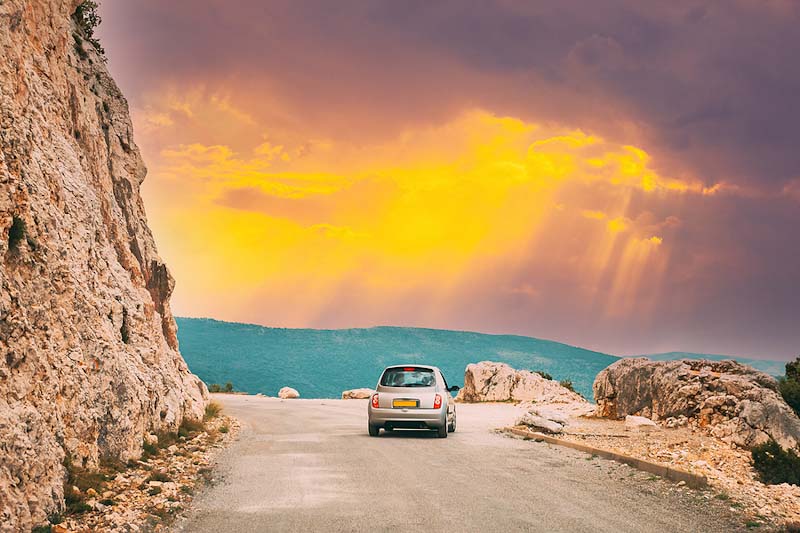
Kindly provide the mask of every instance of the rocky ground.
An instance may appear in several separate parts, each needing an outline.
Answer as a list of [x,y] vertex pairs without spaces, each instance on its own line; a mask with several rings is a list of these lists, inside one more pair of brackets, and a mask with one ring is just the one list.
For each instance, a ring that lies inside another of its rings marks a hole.
[[[175,443],[157,451],[157,455],[132,463],[130,467],[118,472],[107,471],[96,488],[85,489],[79,496],[89,509],[82,513],[50,518],[58,524],[40,527],[38,531],[49,531],[53,533],[114,532],[151,532],[166,531],[174,520],[181,515],[193,498],[196,491],[214,480],[213,468],[218,452],[236,438],[240,425],[236,419],[225,415],[219,415],[205,422],[205,428],[186,437],[179,437]],[[157,436],[151,435],[150,440],[153,446],[157,447]],[[80,490],[74,486],[73,492]]]
[[749,451],[710,435],[705,429],[690,424],[682,427],[668,428],[659,426],[648,430],[627,429],[623,421],[581,418],[572,422],[558,437],[666,465],[706,476],[716,499],[729,501],[732,508],[742,511],[748,518],[750,526],[779,527],[793,523],[800,523],[800,487],[786,484],[776,485],[766,485],[760,482],[751,464]]

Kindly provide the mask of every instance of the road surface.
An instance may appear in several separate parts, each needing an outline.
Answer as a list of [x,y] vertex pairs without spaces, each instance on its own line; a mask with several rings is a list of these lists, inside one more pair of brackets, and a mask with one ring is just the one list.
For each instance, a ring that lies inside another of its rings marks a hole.
[[735,531],[742,526],[724,502],[621,465],[561,447],[511,438],[490,431],[514,421],[516,407],[506,404],[458,405],[458,432],[439,440],[431,432],[396,432],[376,438],[367,436],[365,400],[282,400],[242,395],[215,395],[228,413],[239,418],[243,426],[238,440],[220,455],[217,482],[200,494],[187,517],[175,529],[188,532],[311,531],[427,531],[541,531],[598,532]]

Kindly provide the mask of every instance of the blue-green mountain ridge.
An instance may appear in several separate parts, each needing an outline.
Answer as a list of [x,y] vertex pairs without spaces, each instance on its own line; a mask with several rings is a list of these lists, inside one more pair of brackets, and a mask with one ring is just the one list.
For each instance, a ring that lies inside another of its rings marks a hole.
[[[338,398],[343,390],[361,387],[374,387],[384,366],[400,363],[432,364],[441,368],[450,383],[462,385],[466,364],[487,360],[504,362],[515,368],[546,371],[559,380],[571,380],[578,392],[590,399],[593,380],[598,372],[615,361],[618,357],[557,342],[518,335],[500,335],[461,331],[389,326],[332,330],[275,328],[198,318],[176,318],[181,352],[191,370],[207,383],[233,383],[236,390],[274,396],[282,386],[295,387],[305,398]],[[784,362],[734,358],[773,375],[782,375]],[[684,358],[732,359],[728,356],[671,352],[644,356],[660,360]]]

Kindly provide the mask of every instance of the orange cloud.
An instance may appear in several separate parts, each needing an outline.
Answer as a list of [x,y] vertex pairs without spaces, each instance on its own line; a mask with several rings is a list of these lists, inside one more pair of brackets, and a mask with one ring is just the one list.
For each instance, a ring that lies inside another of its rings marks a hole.
[[[249,306],[254,286],[288,304],[285,324],[307,324],[345,286],[356,282],[366,300],[380,306],[410,290],[424,289],[430,298],[445,301],[489,264],[522,264],[531,253],[546,253],[548,268],[581,278],[585,297],[601,297],[603,279],[613,275],[612,300],[628,302],[640,285],[641,272],[652,259],[657,237],[640,235],[653,229],[628,211],[632,194],[703,194],[698,184],[663,177],[650,168],[648,155],[641,149],[615,144],[585,132],[537,124],[475,110],[445,124],[407,131],[394,140],[372,146],[352,145],[332,140],[258,140],[244,150],[221,144],[190,143],[162,149],[151,178],[157,185],[182,187],[185,191],[181,205],[170,204],[154,213],[154,225],[184,290],[176,294],[176,306],[198,313],[210,302],[234,310]],[[512,292],[531,296],[538,293],[530,283],[521,283]],[[602,220],[605,224],[584,226],[577,239],[565,223],[576,226]],[[554,249],[549,243],[552,235],[571,238]],[[217,103],[217,113],[230,114],[230,109]],[[615,312],[630,305],[613,305]]]

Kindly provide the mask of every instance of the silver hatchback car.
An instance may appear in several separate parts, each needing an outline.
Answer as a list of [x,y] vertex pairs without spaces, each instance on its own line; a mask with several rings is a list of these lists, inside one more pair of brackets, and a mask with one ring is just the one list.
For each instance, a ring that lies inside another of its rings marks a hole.
[[398,365],[387,367],[383,372],[368,406],[368,428],[370,436],[378,436],[381,428],[387,431],[398,429],[429,429],[436,430],[439,438],[446,438],[449,432],[454,432],[456,428],[456,416],[455,403],[449,394],[459,390],[458,386],[448,386],[442,373],[437,367],[422,365]]

